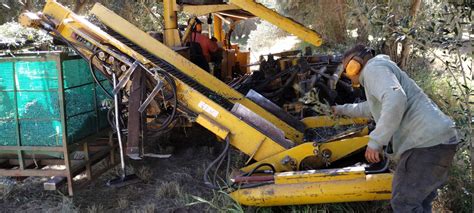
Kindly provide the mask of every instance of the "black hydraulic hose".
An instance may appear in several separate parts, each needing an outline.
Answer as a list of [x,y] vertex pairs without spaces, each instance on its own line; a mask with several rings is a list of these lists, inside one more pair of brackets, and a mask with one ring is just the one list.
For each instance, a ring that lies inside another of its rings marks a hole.
[[260,164],[250,171],[250,172],[243,174],[243,176],[250,176],[256,172],[257,172],[258,169],[262,167],[266,166],[270,167],[270,168],[274,174],[276,171],[275,167],[271,164],[267,163],[263,163],[261,164]]
[[278,95],[286,89],[294,80],[298,73],[294,72],[281,88],[275,91],[267,93],[262,93],[265,97],[272,98]]
[[[112,127],[116,126],[115,123],[115,121],[112,121],[114,120],[110,118],[113,116],[114,107],[110,107],[107,112],[107,120],[110,126]],[[116,132],[116,128],[112,128],[112,131],[115,132]]]
[[275,183],[273,182],[275,181],[267,181],[265,182],[256,183],[244,184],[240,184],[236,186],[234,185],[231,187],[234,189],[242,189],[253,188],[266,185],[271,184]]
[[213,183],[216,183],[217,175],[218,177],[218,172],[222,164],[225,160],[227,156],[227,153],[230,151],[228,150],[227,149],[226,155],[219,161],[218,162],[217,166],[216,166],[214,171],[213,180],[212,178]]
[[289,69],[285,71],[283,71],[264,80],[256,86],[254,90],[256,90],[256,91],[264,89],[268,84],[281,77],[292,72],[293,70],[294,69]]
[[166,72],[162,70],[154,70],[158,73],[159,73],[164,76],[164,78],[168,83],[171,87],[171,89],[173,93],[172,111],[170,116],[167,117],[167,118],[159,128],[157,129],[149,130],[152,131],[158,132],[160,133],[164,130],[165,130],[170,126],[174,119],[175,119],[178,106],[177,89],[175,82],[172,76]]
[[[114,117],[114,113],[115,107],[113,106],[109,108],[107,112],[107,120],[109,124],[111,127],[115,127],[116,126]],[[123,128],[125,121],[124,123],[123,117],[120,117],[120,123],[122,127],[121,130],[128,130],[125,128]],[[112,128],[112,131],[116,132],[116,128]]]
[[103,86],[98,80],[94,72],[92,62],[93,57],[97,54],[97,52],[93,53],[90,58],[87,57],[81,52],[68,40],[63,36],[62,35],[59,31],[54,28],[52,22],[46,17],[46,18],[50,23],[48,23],[48,26],[45,26],[45,30],[54,32],[56,37],[57,37],[65,43],[71,48],[79,55],[83,58],[85,59],[89,59],[89,68],[92,75],[95,81],[99,86],[105,93],[108,97],[113,99],[113,97]]
[[[241,189],[252,188],[270,184],[272,184],[275,182],[273,181],[267,181],[263,182],[257,183],[243,184],[241,183],[237,184],[233,184],[230,186],[234,189]],[[249,172],[242,175],[247,177],[257,172],[259,172],[258,169],[266,166],[271,168],[273,175],[276,171],[276,170],[272,164],[266,163],[262,163],[257,166]]]
[[54,32],[56,37],[57,37],[64,42],[71,48],[79,55],[83,58],[85,59],[89,59],[89,65],[90,71],[93,77],[96,82],[105,93],[105,94],[111,98],[113,98],[113,96],[109,93],[106,90],[98,80],[93,70],[92,63],[92,59],[95,55],[98,52],[93,53],[90,58],[87,57],[81,52],[68,40],[57,30],[50,24],[52,23],[48,18],[48,21],[51,22],[47,24],[51,26],[44,26],[46,27],[45,30]]
[[[46,16],[47,22],[51,22],[44,26],[46,31],[50,31],[54,32],[55,36],[57,37],[65,43],[84,59],[89,59],[89,68],[92,75],[95,81],[108,97],[113,98],[113,97],[103,86],[98,80],[97,77],[94,72],[93,67],[92,60],[98,52],[97,51],[93,53],[90,57],[90,58],[87,57],[81,52],[68,40],[57,30],[53,27],[54,25],[52,21],[50,21]],[[166,72],[159,70],[156,71],[160,73],[161,73],[170,84],[172,88],[174,97],[172,114],[167,118],[161,127],[156,130],[158,132],[166,129],[171,124],[173,120],[176,115],[177,107],[178,107],[177,98],[177,90],[176,85],[172,77]]]
[[228,183],[230,179],[229,175],[230,167],[231,156],[231,152],[229,149],[227,152],[227,158],[226,173],[226,180]]
[[111,93],[110,93],[106,90],[98,79],[94,71],[92,59],[100,52],[96,51],[89,57],[89,69],[91,74],[93,78],[96,83],[101,89],[109,98],[113,99],[113,97]]
[[217,163],[218,163],[224,159],[225,159],[225,155],[227,154],[230,144],[230,140],[228,135],[225,140],[226,143],[224,149],[221,153],[215,160],[211,162],[207,168],[205,170],[203,180],[204,180],[204,184],[209,188],[216,190],[220,190],[221,188],[214,183],[209,180],[209,176],[208,175],[212,167]]

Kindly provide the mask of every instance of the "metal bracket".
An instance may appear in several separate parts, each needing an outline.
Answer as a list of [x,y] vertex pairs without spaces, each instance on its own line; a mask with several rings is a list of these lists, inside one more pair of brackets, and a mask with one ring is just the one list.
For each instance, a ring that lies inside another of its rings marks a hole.
[[246,161],[245,165],[248,165],[251,161],[255,155],[260,149],[264,142],[267,138],[266,137],[261,141],[260,141],[253,153],[248,157],[250,158]]
[[163,87],[163,82],[161,80],[157,79],[157,85],[155,86],[153,90],[143,103],[140,106],[138,110],[141,114],[145,110],[154,98]]
[[113,93],[114,95],[118,94],[119,90],[121,90],[126,84],[129,80],[130,80],[131,76],[136,69],[140,64],[140,62],[139,61],[135,61],[130,67],[122,76],[119,81],[119,82],[115,88],[114,86]]

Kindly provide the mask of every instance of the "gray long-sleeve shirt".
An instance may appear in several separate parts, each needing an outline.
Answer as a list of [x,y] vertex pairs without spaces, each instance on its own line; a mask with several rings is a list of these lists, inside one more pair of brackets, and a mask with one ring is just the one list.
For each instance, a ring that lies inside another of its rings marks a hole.
[[393,158],[398,159],[403,152],[409,149],[434,146],[440,144],[445,143],[451,139],[457,137],[454,122],[439,109],[416,84],[413,80],[394,63],[390,59],[387,55],[378,55],[367,62],[363,69],[359,78],[361,85],[364,86],[367,101],[355,104],[347,104],[340,106],[336,106],[336,113],[346,115],[352,117],[362,117],[373,118],[376,123],[376,129],[369,134],[369,141],[368,146],[374,149],[380,149],[383,145],[387,145],[392,138]]

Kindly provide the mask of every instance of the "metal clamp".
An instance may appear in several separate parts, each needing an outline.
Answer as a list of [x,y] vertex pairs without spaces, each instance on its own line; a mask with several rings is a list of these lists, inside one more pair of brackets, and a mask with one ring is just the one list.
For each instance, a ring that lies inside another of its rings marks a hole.
[[119,91],[124,87],[125,87],[126,83],[130,80],[131,76],[136,69],[140,64],[140,62],[139,61],[135,61],[125,73],[121,76],[118,85],[114,87],[113,92],[114,95],[118,94]]
[[146,99],[140,106],[138,110],[141,114],[147,108],[150,103],[158,93],[163,87],[163,82],[161,80],[157,79],[157,84],[154,88],[150,94]]

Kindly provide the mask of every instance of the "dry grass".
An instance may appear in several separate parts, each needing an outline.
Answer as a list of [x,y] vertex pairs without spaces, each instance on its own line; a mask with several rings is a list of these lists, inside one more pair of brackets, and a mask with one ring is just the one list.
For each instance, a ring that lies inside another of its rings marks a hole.
[[119,209],[123,209],[122,210],[127,208],[128,206],[129,208],[129,202],[127,198],[121,198],[117,201],[117,205]]
[[158,210],[155,204],[151,203],[150,203],[148,204],[147,204],[142,207],[137,209],[134,209],[130,212],[135,213],[153,213]]
[[47,210],[47,212],[64,212],[73,213],[77,213],[79,212],[79,208],[74,204],[72,199],[66,196],[63,196],[63,200],[61,204],[56,208],[52,208]]
[[171,173],[171,175],[175,181],[176,180],[179,184],[183,184],[188,182],[193,179],[192,174],[191,176],[191,171],[183,171],[181,172]]
[[166,198],[170,199],[171,198],[176,198],[182,195],[182,190],[178,182],[174,181],[169,181],[171,182],[163,182],[156,190],[156,196],[158,199],[162,199]]
[[87,213],[100,213],[104,212],[105,209],[104,209],[103,205],[99,204],[95,204],[93,205],[88,207],[86,210]]
[[[207,206],[206,212],[244,212],[244,208],[238,203],[231,198],[230,195],[223,191],[213,191],[213,195],[211,199],[207,199],[197,196],[190,196],[193,198],[193,202],[188,203],[187,206],[191,206],[201,204]],[[251,210],[253,209],[249,209],[250,211],[248,212],[255,212]]]
[[136,174],[138,177],[139,178],[146,183],[148,183],[152,180],[153,176],[153,172],[149,167],[143,166],[136,170]]

